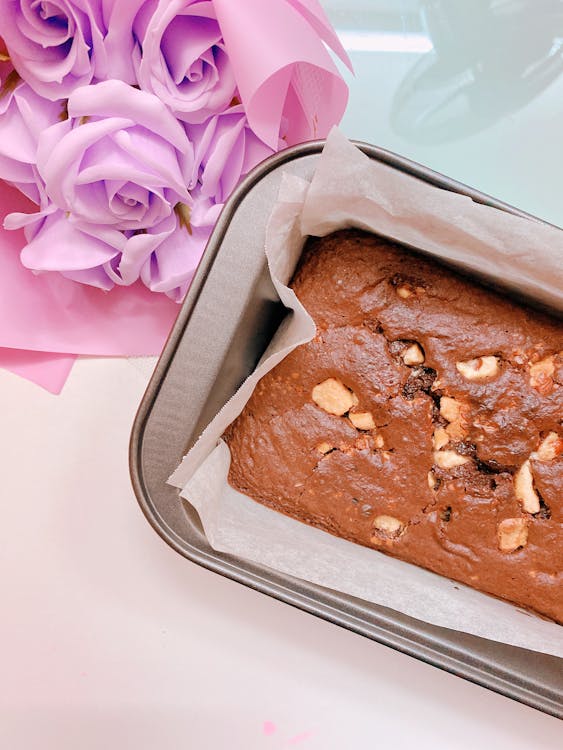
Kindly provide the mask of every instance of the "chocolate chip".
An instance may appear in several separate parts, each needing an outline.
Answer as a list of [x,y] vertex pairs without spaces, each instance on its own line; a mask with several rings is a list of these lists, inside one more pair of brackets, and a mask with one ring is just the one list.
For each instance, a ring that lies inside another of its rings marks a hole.
[[549,507],[540,496],[540,510],[535,516],[536,518],[547,519],[551,519],[551,512]]
[[510,473],[514,473],[514,469],[510,467],[503,466],[493,459],[489,459],[488,461],[484,461],[480,459],[476,459],[476,463],[478,471],[484,474],[492,475],[493,474]]
[[437,376],[436,370],[426,367],[419,366],[412,369],[408,379],[403,387],[403,397],[408,400],[412,400],[420,393],[429,393],[434,382]]
[[451,506],[448,506],[440,512],[440,519],[444,522],[449,522],[451,517],[452,510]]
[[455,444],[455,448],[456,452],[462,455],[474,457],[476,454],[476,447],[474,444],[467,442],[460,442]]

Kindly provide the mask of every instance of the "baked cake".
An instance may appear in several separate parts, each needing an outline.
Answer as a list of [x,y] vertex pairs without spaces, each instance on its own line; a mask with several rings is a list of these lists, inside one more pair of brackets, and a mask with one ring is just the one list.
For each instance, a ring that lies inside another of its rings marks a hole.
[[225,435],[232,457],[229,480],[235,488],[267,506],[333,534],[392,555],[563,622],[563,331],[560,321],[509,300],[424,256],[371,234],[346,229],[323,238],[309,238],[291,286],[318,326],[315,339],[295,350],[260,381],[246,407]]

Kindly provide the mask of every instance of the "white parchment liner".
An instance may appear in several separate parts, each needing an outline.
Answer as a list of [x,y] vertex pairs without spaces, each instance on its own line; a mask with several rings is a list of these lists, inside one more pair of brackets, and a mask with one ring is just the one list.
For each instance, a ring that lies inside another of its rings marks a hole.
[[563,656],[563,628],[501,601],[399,560],[335,537],[270,510],[231,488],[227,482],[230,454],[220,435],[242,410],[259,379],[293,349],[314,337],[314,323],[287,285],[308,235],[325,235],[337,229],[355,225],[453,261],[468,270],[487,274],[558,309],[563,309],[563,231],[474,203],[471,199],[432,186],[366,157],[338,131],[333,129],[321,156],[311,184],[286,173],[267,228],[266,251],[272,280],[285,306],[294,311],[280,328],[258,367],[212,422],[169,480],[197,510],[211,547],[283,572],[399,611],[430,623],[550,654]]

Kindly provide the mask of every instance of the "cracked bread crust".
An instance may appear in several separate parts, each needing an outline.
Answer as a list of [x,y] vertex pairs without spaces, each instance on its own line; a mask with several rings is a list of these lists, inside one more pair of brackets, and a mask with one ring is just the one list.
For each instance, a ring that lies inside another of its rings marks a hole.
[[359,230],[346,230],[308,241],[291,286],[318,325],[314,340],[296,349],[260,381],[244,410],[225,435],[232,457],[229,481],[235,488],[267,506],[336,535],[379,550],[563,622],[563,330],[558,320],[523,307],[408,249]]

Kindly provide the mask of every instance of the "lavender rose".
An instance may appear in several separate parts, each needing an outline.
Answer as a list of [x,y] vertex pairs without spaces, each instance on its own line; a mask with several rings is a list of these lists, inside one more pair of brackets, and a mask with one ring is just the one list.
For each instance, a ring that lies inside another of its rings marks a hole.
[[190,203],[189,188],[194,180],[193,149],[181,125],[160,100],[149,93],[137,90],[120,81],[111,80],[75,90],[68,100],[69,119],[52,126],[41,133],[37,158],[37,167],[50,201],[60,209],[70,213],[74,221],[97,225],[101,234],[105,229],[128,230],[148,229],[170,216],[178,203]]
[[157,0],[145,4],[138,14],[133,26],[134,32],[140,43],[133,57],[139,83],[142,89],[152,92],[168,105],[178,118],[186,122],[203,123],[208,117],[226,109],[236,92],[236,84],[212,3],[208,0]]
[[66,98],[72,90],[91,81],[94,73],[95,50],[101,45],[103,34],[97,14],[101,13],[101,4],[88,0],[0,0],[0,35],[4,40],[15,69],[37,93],[51,100]]
[[67,278],[106,290],[110,289],[115,285],[129,285],[141,278],[144,284],[154,292],[163,292],[179,303],[186,292],[213,226],[222,207],[199,195],[196,190],[190,209],[185,205],[158,224],[141,233],[110,230],[100,231],[99,227],[76,221],[70,215],[52,205],[34,215],[12,214],[6,218],[5,227],[9,229],[24,228],[28,244],[22,249],[21,258],[23,265],[37,272],[58,272]]
[[57,122],[61,115],[61,104],[44,99],[36,94],[19,76],[7,59],[0,63],[0,178],[12,183],[29,198],[38,204],[42,202],[43,196],[42,184],[35,166],[39,136],[42,130]]
[[24,226],[28,243],[21,255],[23,264],[36,271],[57,271],[69,278],[107,290],[115,284],[133,284],[139,277],[150,290],[165,293],[179,302],[184,295],[224,202],[245,173],[273,151],[252,133],[241,106],[232,108],[200,125],[181,125],[156,97],[115,80],[78,89],[69,99],[68,109],[72,119],[50,127],[41,135],[38,162],[49,202],[37,215],[10,215],[5,223],[9,229]]
[[68,101],[68,119],[47,128],[40,134],[36,168],[44,185],[45,201],[36,215],[10,215],[5,222],[8,228],[25,227],[28,244],[22,252],[22,263],[37,271],[58,271],[67,277],[109,290],[114,283],[131,284],[141,276],[147,285],[171,293],[190,277],[202,252],[200,218],[208,233],[208,219],[199,206],[193,212],[194,202],[189,190],[196,182],[193,148],[182,125],[156,97],[119,81],[108,81],[74,90]]
[[199,125],[186,125],[186,131],[190,140],[194,143],[198,180],[201,185],[201,195],[218,203],[224,203],[244,175],[260,162],[275,152],[260,140],[250,127],[243,107],[239,105],[209,119],[206,123]]

